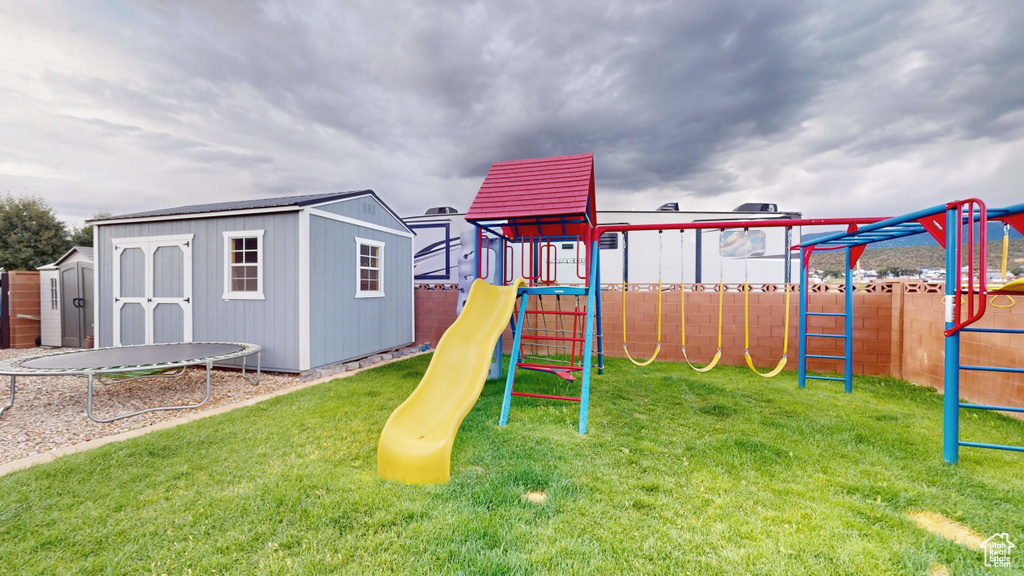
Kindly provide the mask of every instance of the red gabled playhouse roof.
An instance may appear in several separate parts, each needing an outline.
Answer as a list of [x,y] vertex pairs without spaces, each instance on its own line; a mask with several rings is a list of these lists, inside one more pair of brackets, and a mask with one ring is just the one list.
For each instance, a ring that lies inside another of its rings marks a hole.
[[594,171],[592,153],[566,156],[497,162],[492,165],[466,216],[466,221],[486,221],[505,226],[506,234],[512,237],[547,235],[555,236],[562,235],[562,221],[573,222],[568,226],[570,234],[580,234],[596,222]]

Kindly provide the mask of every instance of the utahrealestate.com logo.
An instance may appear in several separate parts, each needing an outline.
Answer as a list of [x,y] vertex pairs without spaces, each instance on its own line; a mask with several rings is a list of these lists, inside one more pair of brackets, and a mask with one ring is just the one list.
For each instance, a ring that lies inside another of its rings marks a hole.
[[985,552],[985,566],[990,567],[1003,567],[1007,568],[1011,567],[1011,552],[1016,546],[1011,542],[1007,533],[997,533],[980,544]]

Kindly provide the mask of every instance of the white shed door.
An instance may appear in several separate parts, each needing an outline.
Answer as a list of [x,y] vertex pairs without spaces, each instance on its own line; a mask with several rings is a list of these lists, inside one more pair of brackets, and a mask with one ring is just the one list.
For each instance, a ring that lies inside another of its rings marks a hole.
[[114,346],[192,341],[192,235],[114,239],[112,288],[114,299],[112,325]]

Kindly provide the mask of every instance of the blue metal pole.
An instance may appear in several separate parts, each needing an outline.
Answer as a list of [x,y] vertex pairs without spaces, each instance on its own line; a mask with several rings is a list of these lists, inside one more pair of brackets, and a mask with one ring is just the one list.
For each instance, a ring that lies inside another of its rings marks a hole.
[[[944,397],[943,456],[946,463],[957,464],[959,448],[959,413],[960,407],[959,394],[960,334],[957,332],[944,338]],[[959,208],[946,209],[946,268],[944,313],[946,330],[955,326],[955,305],[959,290],[960,271],[957,265],[957,254],[960,249],[959,232],[961,226]]]
[[852,279],[852,274],[851,247],[847,246],[845,249],[846,259],[845,282],[845,305],[844,316],[845,328],[844,350],[845,362],[844,371],[845,393],[852,393],[853,363],[853,297],[854,287]]
[[[589,398],[593,342],[596,312],[596,302],[600,288],[597,273],[597,259],[593,258],[590,264],[591,274],[587,294],[588,299],[585,338],[584,358],[582,374],[579,426],[578,430],[580,434],[585,434],[587,430],[589,406]],[[595,238],[592,242],[591,253],[595,254],[599,249],[598,242]]]
[[807,248],[801,247],[800,254],[800,271],[799,316],[798,341],[799,348],[798,365],[798,382],[799,388],[804,388],[806,384],[807,337],[808,286],[808,267],[805,263],[806,252]]
[[480,228],[474,226],[474,270],[478,279],[481,271],[480,268],[481,264],[480,253],[480,239],[481,233]]
[[592,249],[591,259],[595,261],[596,267],[596,276],[591,276],[590,283],[596,285],[596,319],[597,345],[598,367],[598,374],[603,374],[604,369],[603,352],[603,321],[602,302],[601,279],[600,242],[595,243],[596,249]]
[[499,420],[499,426],[505,426],[508,422],[516,365],[519,359],[522,331],[524,324],[526,311],[528,303],[528,292],[521,290],[521,294],[520,309],[517,321],[506,384],[501,414]]
[[[491,284],[500,286],[504,284],[504,239],[498,238],[488,241],[488,247],[485,249],[490,249],[490,244],[494,243],[495,247],[494,270],[493,275],[490,279]],[[488,379],[500,379],[502,376],[502,360],[503,340],[502,336],[499,336],[495,348],[492,352],[492,362],[488,372]]]

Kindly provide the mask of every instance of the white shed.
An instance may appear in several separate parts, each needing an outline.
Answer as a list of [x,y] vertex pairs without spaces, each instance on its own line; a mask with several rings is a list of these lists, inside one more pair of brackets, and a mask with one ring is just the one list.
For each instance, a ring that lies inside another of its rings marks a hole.
[[75,246],[53,263],[38,268],[40,275],[40,342],[42,346],[84,348],[93,346],[94,323],[93,304],[95,300],[93,247]]

